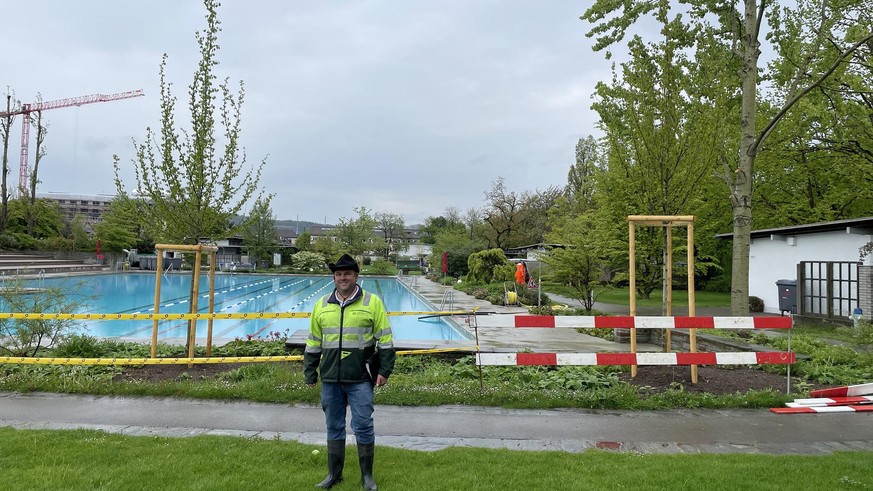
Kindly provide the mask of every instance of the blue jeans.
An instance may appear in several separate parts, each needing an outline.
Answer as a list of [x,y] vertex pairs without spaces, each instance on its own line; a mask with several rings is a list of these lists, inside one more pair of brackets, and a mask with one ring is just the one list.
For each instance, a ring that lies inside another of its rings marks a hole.
[[357,383],[322,383],[321,400],[326,419],[327,440],[346,440],[346,406],[350,407],[352,416],[351,427],[355,435],[357,443],[366,444],[371,444],[375,442],[375,435],[372,415],[374,410],[373,403],[373,388],[369,381]]

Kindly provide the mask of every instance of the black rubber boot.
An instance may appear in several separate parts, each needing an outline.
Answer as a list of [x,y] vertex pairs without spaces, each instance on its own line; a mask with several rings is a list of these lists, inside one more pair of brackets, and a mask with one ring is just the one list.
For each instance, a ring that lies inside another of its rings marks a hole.
[[328,462],[328,476],[320,483],[315,486],[318,488],[329,489],[343,480],[342,474],[345,460],[345,440],[327,440]]
[[357,446],[360,468],[361,468],[362,482],[363,488],[368,491],[376,491],[378,488],[373,476],[374,444],[359,444]]

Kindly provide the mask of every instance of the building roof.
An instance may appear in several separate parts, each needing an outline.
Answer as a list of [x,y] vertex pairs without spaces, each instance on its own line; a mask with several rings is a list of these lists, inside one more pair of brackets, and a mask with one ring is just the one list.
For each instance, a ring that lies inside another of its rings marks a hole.
[[[848,233],[873,234],[873,217],[858,218],[791,226],[754,230],[750,234],[751,238],[760,238],[769,237],[775,235],[795,235],[815,233],[844,230]],[[733,233],[717,234],[716,238],[733,239]]]

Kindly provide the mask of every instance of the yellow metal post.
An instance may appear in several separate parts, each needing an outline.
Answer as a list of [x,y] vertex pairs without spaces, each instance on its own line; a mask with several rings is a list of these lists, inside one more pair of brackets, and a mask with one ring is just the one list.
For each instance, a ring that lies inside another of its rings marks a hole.
[[[192,292],[190,302],[190,313],[195,314],[198,312],[199,289],[201,253],[199,249],[195,253],[195,260],[193,269]],[[196,335],[196,319],[189,319],[188,338],[188,354],[189,358],[194,358]],[[193,366],[193,364],[189,364],[189,368]]]
[[[214,300],[215,278],[215,268],[216,256],[215,252],[210,252],[209,257],[209,304],[208,311],[210,314],[214,313]],[[206,349],[207,357],[211,356],[213,329],[213,319],[211,316],[208,320],[208,329]]]
[[[159,314],[160,300],[161,275],[163,262],[162,259],[162,250],[160,246],[156,246],[156,275],[154,309],[155,314]],[[151,349],[151,357],[156,359],[156,350],[158,334],[158,324],[159,322],[156,317],[153,321],[153,325]]]

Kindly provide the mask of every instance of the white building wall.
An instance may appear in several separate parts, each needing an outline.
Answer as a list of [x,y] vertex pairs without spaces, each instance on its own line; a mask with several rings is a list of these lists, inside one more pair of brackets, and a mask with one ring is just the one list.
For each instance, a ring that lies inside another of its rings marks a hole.
[[782,279],[797,280],[797,264],[802,261],[859,261],[859,248],[873,240],[873,236],[848,233],[843,231],[755,238],[751,240],[750,254],[749,295],[761,298],[764,302],[764,312],[779,313],[779,301],[776,281]]

